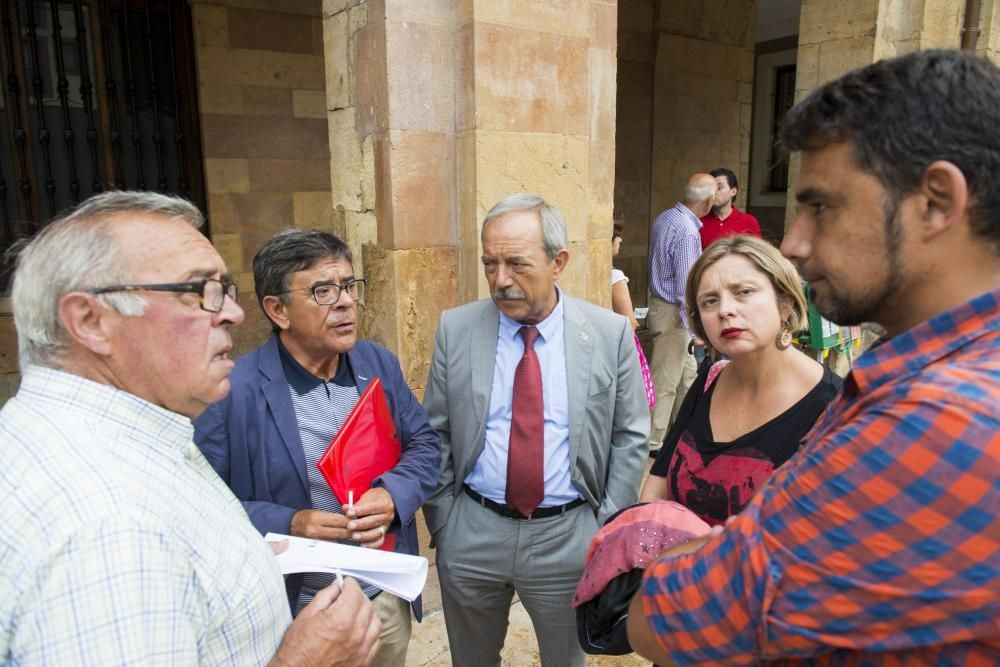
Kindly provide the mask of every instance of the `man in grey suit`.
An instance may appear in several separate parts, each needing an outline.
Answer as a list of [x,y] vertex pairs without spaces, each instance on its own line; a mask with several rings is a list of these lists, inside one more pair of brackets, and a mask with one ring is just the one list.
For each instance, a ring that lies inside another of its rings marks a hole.
[[533,622],[543,666],[585,665],[584,655],[576,638],[572,596],[580,578],[586,549],[601,522],[617,510],[635,502],[645,456],[650,419],[630,322],[613,312],[567,296],[555,285],[569,258],[565,223],[559,212],[536,195],[520,193],[506,197],[488,212],[482,227],[483,262],[492,297],[442,313],[424,400],[430,420],[442,437],[442,471],[439,485],[424,510],[435,547],[453,665],[499,665],[513,593],[517,593]]

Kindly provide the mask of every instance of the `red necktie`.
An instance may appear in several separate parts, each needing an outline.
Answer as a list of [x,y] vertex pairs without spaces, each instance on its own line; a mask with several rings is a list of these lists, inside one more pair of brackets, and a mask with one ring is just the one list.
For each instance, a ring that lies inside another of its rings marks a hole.
[[543,463],[544,439],[543,395],[541,371],[537,355],[532,347],[540,332],[533,326],[525,326],[518,330],[524,342],[524,353],[515,371],[513,387],[511,427],[508,454],[506,498],[508,504],[513,506],[526,516],[536,509],[544,497]]

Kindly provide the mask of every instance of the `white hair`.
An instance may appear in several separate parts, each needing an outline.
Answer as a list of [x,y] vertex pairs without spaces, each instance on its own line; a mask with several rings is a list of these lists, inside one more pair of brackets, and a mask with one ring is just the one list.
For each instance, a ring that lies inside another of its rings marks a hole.
[[714,196],[717,190],[717,185],[714,181],[713,183],[706,182],[701,184],[695,185],[689,184],[685,185],[683,192],[684,204],[700,204]]
[[483,235],[488,224],[492,221],[510,213],[531,212],[537,212],[541,223],[544,250],[549,260],[554,260],[561,250],[568,249],[568,239],[565,221],[562,215],[556,208],[549,204],[539,195],[531,193],[514,193],[506,196],[491,208],[484,220],[482,230]]
[[[114,227],[129,220],[120,214],[132,213],[149,214],[184,220],[198,229],[204,222],[203,216],[193,204],[177,197],[150,192],[113,191],[94,196],[54,220],[30,241],[13,247],[10,252],[16,259],[11,297],[18,340],[19,366],[23,372],[30,365],[58,367],[60,356],[68,346],[65,329],[59,317],[59,302],[67,293],[116,284],[127,284],[135,281],[136,269],[117,245]],[[147,302],[140,295],[116,292],[97,296],[103,304],[128,317],[141,316]]]

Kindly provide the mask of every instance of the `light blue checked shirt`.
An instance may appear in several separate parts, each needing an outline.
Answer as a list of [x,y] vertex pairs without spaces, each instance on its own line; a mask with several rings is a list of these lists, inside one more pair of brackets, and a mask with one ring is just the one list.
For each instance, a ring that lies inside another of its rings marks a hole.
[[32,367],[25,372],[19,392],[0,410],[0,506],[4,525],[0,537],[0,665],[264,665],[274,654],[291,619],[278,564],[236,500],[193,444],[191,420],[114,388],[51,369]]
[[652,294],[663,300],[678,306],[682,320],[686,328],[690,331],[685,300],[685,290],[688,274],[692,266],[702,252],[700,231],[702,224],[698,217],[682,203],[677,203],[675,206],[662,212],[653,222],[649,250],[649,287]]

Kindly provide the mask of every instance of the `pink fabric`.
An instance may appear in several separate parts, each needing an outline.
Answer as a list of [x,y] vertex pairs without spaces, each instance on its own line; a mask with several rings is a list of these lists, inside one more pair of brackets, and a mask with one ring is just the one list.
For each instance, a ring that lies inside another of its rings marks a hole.
[[644,383],[648,406],[651,408],[656,406],[656,396],[650,369],[639,340],[638,335],[635,335],[635,341],[636,347],[639,358],[642,375]]
[[704,387],[703,393],[707,393],[709,389],[723,369],[730,363],[729,360],[724,359],[716,362],[710,367]]
[[659,500],[627,509],[600,530],[593,539],[586,555],[584,569],[573,602],[574,609],[599,595],[613,578],[637,568],[643,569],[663,551],[693,538],[705,535],[710,531],[710,526],[683,505],[672,501]]

